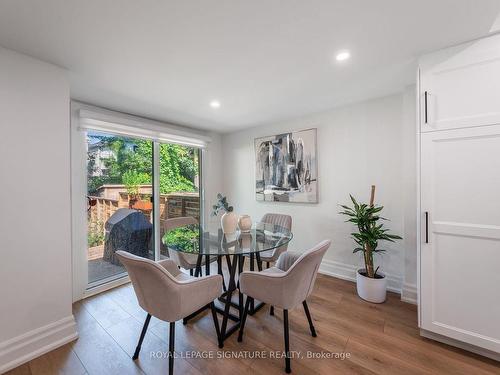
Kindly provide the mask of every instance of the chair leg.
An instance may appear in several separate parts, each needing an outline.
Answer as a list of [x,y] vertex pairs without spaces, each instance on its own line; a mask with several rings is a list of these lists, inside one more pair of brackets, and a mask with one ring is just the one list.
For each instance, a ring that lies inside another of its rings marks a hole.
[[[205,260],[205,275],[208,276],[210,275],[210,256],[208,255],[206,255]],[[201,274],[200,275],[201,277]]]
[[270,315],[273,316],[274,316],[274,307],[272,304],[270,307]]
[[218,316],[217,318],[217,313],[214,302],[212,301],[210,304],[210,306],[214,323],[214,327],[215,327],[218,344],[221,345],[221,335],[219,325]]
[[193,276],[193,269],[191,269],[189,270],[190,276]]
[[143,326],[142,331],[140,336],[139,341],[134,354],[132,358],[134,360],[136,360],[138,357],[141,349],[142,343],[146,333],[151,317],[151,315],[149,314],[147,314],[145,322]]
[[175,322],[170,322],[169,343],[169,375],[173,375],[174,369],[174,359],[175,351],[174,347],[175,343]]
[[270,263],[268,260],[266,263],[266,268],[270,268]]
[[260,256],[259,252],[256,252],[255,254],[257,266],[258,267],[258,271],[261,272],[263,269],[263,263],[260,257]]
[[290,358],[289,337],[289,327],[288,314],[288,310],[284,308],[283,312],[284,324],[284,330],[285,352],[285,369],[286,373],[291,373]]
[[309,325],[312,337],[317,337],[317,335],[315,329],[308,306],[306,301],[304,299],[303,304],[303,306],[306,316],[308,320]]
[[194,273],[194,276],[197,277],[202,276],[201,267],[203,255],[202,254],[198,254],[197,259],[196,265]]
[[242,342],[243,335],[244,331],[244,327],[250,306],[251,301],[254,298],[247,296],[245,306],[241,320],[239,332],[238,337],[238,342]]

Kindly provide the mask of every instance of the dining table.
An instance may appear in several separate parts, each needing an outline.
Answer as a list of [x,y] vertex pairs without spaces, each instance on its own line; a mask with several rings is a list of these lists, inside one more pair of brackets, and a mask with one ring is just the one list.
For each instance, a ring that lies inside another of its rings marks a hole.
[[[217,273],[223,276],[223,291],[216,305],[216,311],[223,316],[218,339],[219,347],[222,348],[226,339],[239,329],[244,307],[244,296],[239,290],[239,275],[244,269],[245,259],[249,260],[249,271],[257,270],[262,271],[262,263],[260,257],[261,252],[271,251],[287,244],[292,240],[293,236],[292,232],[285,228],[271,223],[257,222],[252,225],[250,230],[244,231],[238,230],[233,233],[224,233],[221,228],[212,229],[208,226],[198,225],[199,235],[192,239],[192,246],[177,246],[175,240],[168,242],[168,250],[181,252],[198,256],[194,276],[198,277],[202,276],[203,262],[206,275],[210,275],[212,262],[217,261]],[[208,308],[208,304],[183,319],[184,324]],[[260,302],[254,306],[253,303],[249,312],[251,316],[265,304]],[[223,263],[225,259],[228,273],[223,272]],[[233,296],[237,290],[238,296],[237,300],[233,300]],[[237,310],[236,314],[231,310]],[[232,325],[228,326],[231,320]]]

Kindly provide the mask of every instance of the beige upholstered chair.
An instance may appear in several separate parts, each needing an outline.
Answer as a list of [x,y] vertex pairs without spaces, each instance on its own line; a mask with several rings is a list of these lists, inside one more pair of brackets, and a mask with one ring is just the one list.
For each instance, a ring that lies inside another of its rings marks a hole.
[[222,277],[218,275],[207,276],[199,278],[192,277],[181,272],[173,261],[168,259],[157,262],[136,256],[125,251],[116,251],[118,258],[127,270],[136,294],[139,304],[147,313],[146,319],[133,358],[134,360],[138,358],[142,343],[148,327],[151,316],[170,323],[169,352],[169,375],[173,374],[175,322],[205,306],[210,305],[218,340],[220,341],[220,332],[214,303],[213,301],[221,295],[222,283]]
[[[291,231],[292,227],[292,218],[290,215],[270,213],[266,213],[261,220],[262,223],[277,225]],[[267,268],[269,268],[271,263],[275,263],[278,259],[281,254],[287,251],[288,243],[275,249],[264,251],[259,253],[260,258],[261,262],[266,262]],[[272,304],[270,307],[270,315],[274,315],[274,307]],[[252,308],[253,310],[253,303]]]
[[[267,213],[262,217],[261,222],[271,224],[277,225],[291,231],[292,227],[292,217],[288,215],[280,214]],[[267,262],[268,268],[270,262],[276,262],[278,258],[283,252],[287,251],[288,243],[278,248],[266,251],[259,253],[262,262]]]
[[240,289],[247,297],[240,327],[238,341],[242,341],[244,327],[251,301],[255,299],[283,309],[284,319],[285,357],[285,369],[287,373],[291,373],[290,360],[288,315],[288,310],[294,308],[302,303],[308,320],[312,336],[316,338],[316,333],[307,304],[306,299],[312,292],[321,261],[331,242],[330,240],[325,240],[304,253],[286,252],[280,256],[275,267],[268,268],[260,272],[243,272],[240,276]]
[[[194,254],[185,253],[173,250],[169,250],[169,258],[173,260],[178,266],[184,269],[189,270],[190,274],[193,275],[193,270],[196,268],[198,255]],[[190,225],[197,225],[198,221],[193,217],[178,217],[165,220],[165,231],[168,232],[177,228]],[[210,257],[210,263],[216,261],[218,257]],[[205,265],[205,257],[203,257],[201,262],[201,266]],[[168,242],[167,245],[168,248]],[[201,269],[200,272],[201,275]]]

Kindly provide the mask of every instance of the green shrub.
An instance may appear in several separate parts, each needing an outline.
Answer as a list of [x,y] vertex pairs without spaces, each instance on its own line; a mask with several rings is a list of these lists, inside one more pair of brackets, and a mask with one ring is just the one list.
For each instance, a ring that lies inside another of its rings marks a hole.
[[139,186],[143,184],[150,184],[151,180],[150,175],[131,170],[127,170],[122,177],[123,182],[126,186],[127,192],[130,196],[137,196],[139,193]]
[[177,228],[170,231],[164,235],[162,240],[163,244],[170,248],[179,250],[185,252],[197,252],[199,243],[199,235],[200,233],[198,225],[190,225],[178,228]]
[[104,224],[100,221],[93,221],[88,223],[88,247],[92,247],[97,246],[104,244],[105,235],[104,230]]

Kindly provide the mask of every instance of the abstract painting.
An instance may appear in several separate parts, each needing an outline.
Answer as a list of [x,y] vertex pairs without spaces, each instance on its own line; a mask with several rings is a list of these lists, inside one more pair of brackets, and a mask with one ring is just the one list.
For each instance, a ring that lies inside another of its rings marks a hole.
[[302,203],[318,203],[316,139],[316,129],[309,129],[255,139],[256,170],[256,200],[261,201],[293,202]]

